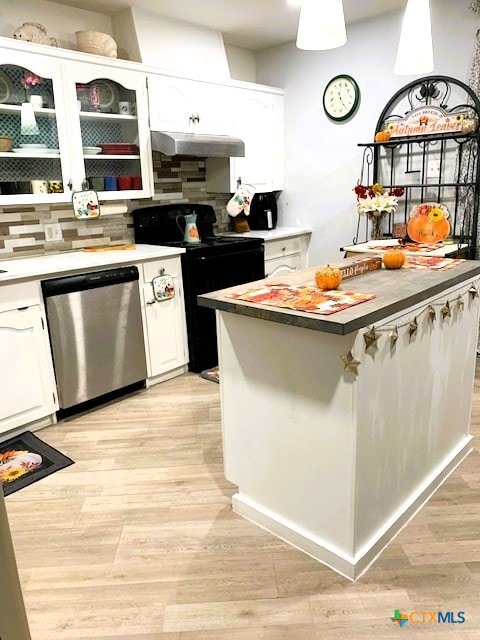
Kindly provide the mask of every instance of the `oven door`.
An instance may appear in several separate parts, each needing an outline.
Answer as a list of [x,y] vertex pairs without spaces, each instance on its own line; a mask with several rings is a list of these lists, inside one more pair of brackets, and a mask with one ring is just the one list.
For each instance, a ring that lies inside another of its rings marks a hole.
[[264,247],[262,245],[250,250],[239,252],[208,256],[193,257],[193,252],[185,256],[184,275],[184,287],[188,338],[190,358],[189,369],[196,372],[213,367],[218,364],[216,332],[215,311],[198,305],[196,296],[264,278]]

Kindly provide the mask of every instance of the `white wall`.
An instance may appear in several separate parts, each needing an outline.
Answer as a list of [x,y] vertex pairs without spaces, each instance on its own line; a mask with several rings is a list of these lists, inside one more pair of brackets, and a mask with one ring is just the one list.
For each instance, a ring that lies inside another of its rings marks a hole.
[[242,48],[225,45],[226,54],[230,71],[230,75],[232,79],[256,83],[256,70],[255,53],[251,51]]
[[45,0],[0,0],[0,36],[13,37],[13,33],[23,22],[37,22],[43,24],[47,29],[48,36],[56,38],[59,47],[77,50],[75,32],[82,30],[95,30],[113,35],[111,20],[107,15],[61,5]]
[[[274,48],[257,54],[257,82],[286,88],[286,186],[279,199],[279,224],[283,226],[309,226],[314,229],[310,246],[310,265],[341,259],[340,247],[351,243],[356,231],[357,217],[353,188],[359,178],[362,152],[356,143],[372,141],[377,119],[384,105],[395,92],[414,78],[409,76],[393,76],[393,69],[401,24],[402,12],[395,12],[347,26],[348,42],[343,48],[327,51],[310,52],[297,50],[293,43]],[[476,16],[469,8],[469,0],[431,0],[435,66],[434,73],[451,76],[466,81],[474,47],[477,24]],[[329,78],[341,73],[349,74],[357,80],[361,91],[361,103],[356,115],[348,122],[336,124],[328,120],[324,113],[322,103],[323,92]]]

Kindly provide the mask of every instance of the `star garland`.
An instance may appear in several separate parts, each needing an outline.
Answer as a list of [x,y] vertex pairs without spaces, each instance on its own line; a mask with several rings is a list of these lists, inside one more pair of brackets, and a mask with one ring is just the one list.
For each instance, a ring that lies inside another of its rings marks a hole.
[[[472,301],[480,296],[479,291],[476,286],[480,281],[479,279],[453,301],[447,300],[438,302],[430,303],[411,320],[402,324],[390,325],[378,328],[374,325],[368,328],[363,334],[365,345],[365,353],[370,349],[378,349],[378,342],[383,332],[389,332],[390,348],[394,350],[399,336],[399,329],[408,327],[408,331],[410,340],[414,339],[419,327],[419,319],[425,314],[429,322],[433,324],[437,317],[437,312],[435,307],[440,307],[441,317],[443,321],[452,316],[452,308],[459,312],[464,310],[465,303],[463,296],[468,292]],[[356,359],[350,350],[347,355],[342,355],[341,358],[344,364],[344,371],[353,373],[358,376],[358,366],[362,363]]]

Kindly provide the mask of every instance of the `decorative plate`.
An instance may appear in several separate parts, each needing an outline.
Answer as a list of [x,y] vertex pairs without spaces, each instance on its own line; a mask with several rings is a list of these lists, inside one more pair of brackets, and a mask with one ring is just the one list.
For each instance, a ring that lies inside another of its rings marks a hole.
[[113,82],[101,79],[91,82],[92,86],[94,84],[99,88],[100,100],[100,107],[101,111],[106,111],[110,109],[114,104],[116,108],[119,98],[119,91],[117,85]]
[[11,81],[9,77],[2,71],[0,71],[0,103],[6,103],[16,101],[16,95]]
[[414,207],[410,214],[410,219],[407,225],[407,232],[409,237],[416,242],[430,244],[441,242],[450,234],[449,212],[445,206],[439,203],[422,203]]
[[101,147],[83,147],[83,151],[84,155],[95,155],[101,153],[102,151]]

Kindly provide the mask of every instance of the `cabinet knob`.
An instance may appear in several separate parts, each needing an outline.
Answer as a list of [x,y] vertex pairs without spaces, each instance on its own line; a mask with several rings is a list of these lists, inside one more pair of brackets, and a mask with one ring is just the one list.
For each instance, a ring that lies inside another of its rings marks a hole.
[[286,247],[284,247],[286,246],[282,247],[281,251],[282,249],[282,251],[286,251]]

